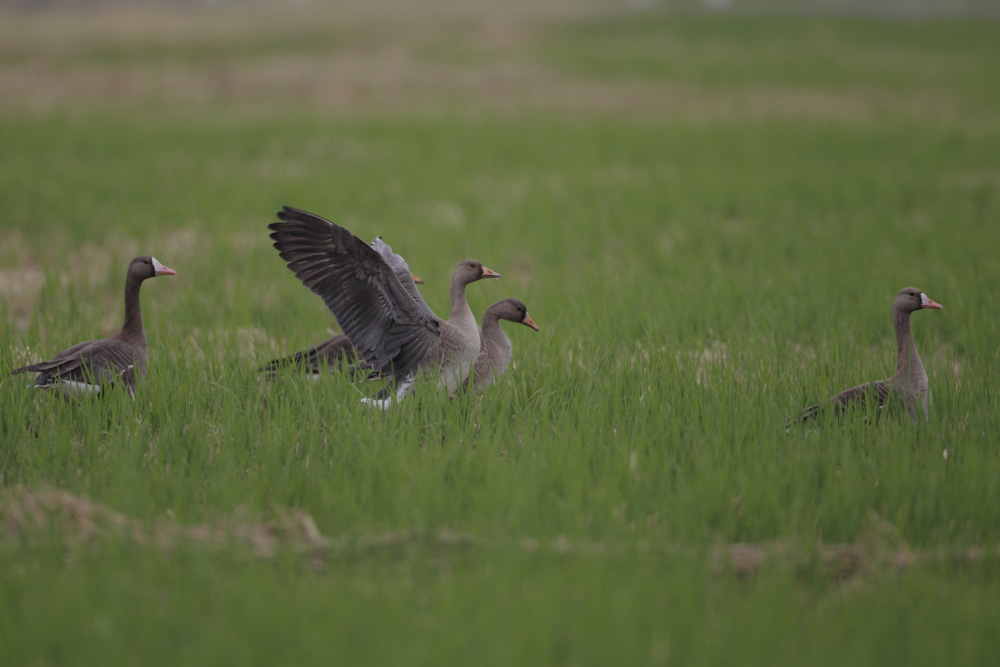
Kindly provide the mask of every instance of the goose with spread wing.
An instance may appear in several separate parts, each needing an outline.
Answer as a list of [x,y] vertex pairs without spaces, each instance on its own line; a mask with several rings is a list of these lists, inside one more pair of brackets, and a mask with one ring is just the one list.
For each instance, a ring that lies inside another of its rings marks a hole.
[[[375,372],[392,377],[399,399],[408,391],[418,371],[428,371],[451,395],[463,384],[474,364],[480,349],[479,330],[465,296],[466,285],[484,278],[499,278],[500,274],[487,268],[475,260],[462,260],[455,269],[450,288],[450,317],[443,321],[412,296],[377,251],[342,227],[319,216],[292,207],[285,207],[277,214],[281,221],[269,225],[275,248],[301,282],[322,298],[367,366]],[[389,400],[380,404],[387,408]]]
[[[364,369],[364,365],[359,363],[359,355],[345,334],[341,333],[333,336],[304,351],[300,351],[288,356],[272,360],[258,370],[272,380],[280,368],[298,367],[306,370],[313,379],[318,379],[323,371],[343,371],[351,374]],[[412,273],[405,259],[396,253],[379,235],[369,245],[381,255],[406,290],[423,309],[430,311],[417,289],[416,285],[424,281]]]

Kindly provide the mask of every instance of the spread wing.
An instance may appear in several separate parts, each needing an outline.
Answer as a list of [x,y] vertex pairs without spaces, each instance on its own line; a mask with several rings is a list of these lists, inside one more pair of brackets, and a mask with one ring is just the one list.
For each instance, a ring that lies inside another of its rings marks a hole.
[[283,221],[269,224],[275,248],[301,282],[321,297],[358,353],[374,371],[402,377],[413,371],[438,339],[441,321],[424,314],[380,255],[368,245],[345,229],[319,216],[286,206],[277,216]]

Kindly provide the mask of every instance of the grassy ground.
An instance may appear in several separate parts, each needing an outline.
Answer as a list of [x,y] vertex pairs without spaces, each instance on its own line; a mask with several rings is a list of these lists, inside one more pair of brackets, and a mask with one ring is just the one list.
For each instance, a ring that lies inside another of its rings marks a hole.
[[[351,664],[986,664],[996,655],[1000,605],[1000,420],[997,393],[1000,208],[1000,91],[995,84],[1000,26],[990,23],[682,17],[554,4],[377,12],[364,8],[91,13],[4,13],[0,27],[0,486],[0,661],[9,664],[347,662]],[[384,415],[362,408],[362,390],[340,378],[256,380],[256,365],[319,341],[336,325],[320,301],[297,282],[270,247],[266,226],[284,203],[317,211],[367,239],[381,233],[426,281],[423,292],[436,312],[446,312],[447,281],[457,260],[474,256],[505,276],[467,291],[475,313],[503,296],[521,297],[542,331],[509,326],[517,366],[481,399],[421,396]],[[129,258],[148,252],[179,272],[142,288],[152,367],[137,397],[69,404],[31,390],[7,370],[120,327],[122,280]],[[891,299],[910,284],[946,306],[912,319],[934,394],[930,422],[853,419],[784,434],[783,417],[850,385],[892,374]]]

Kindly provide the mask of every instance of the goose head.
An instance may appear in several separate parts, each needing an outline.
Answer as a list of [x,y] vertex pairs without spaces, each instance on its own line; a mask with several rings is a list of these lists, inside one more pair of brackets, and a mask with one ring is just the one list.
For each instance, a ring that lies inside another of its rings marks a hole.
[[538,332],[539,328],[528,313],[525,305],[519,300],[515,298],[507,298],[495,304],[496,311],[499,318],[522,324]]
[[176,271],[165,266],[155,258],[150,256],[138,256],[131,261],[127,275],[129,279],[137,279],[141,281],[150,278],[163,275],[176,275]]
[[913,287],[908,287],[899,291],[894,302],[894,310],[898,312],[910,313],[922,309],[943,309],[943,306],[933,301],[924,293],[919,288]]
[[457,266],[454,274],[454,278],[463,284],[468,284],[486,278],[500,278],[501,274],[486,267],[481,263],[475,260],[469,260],[461,261]]

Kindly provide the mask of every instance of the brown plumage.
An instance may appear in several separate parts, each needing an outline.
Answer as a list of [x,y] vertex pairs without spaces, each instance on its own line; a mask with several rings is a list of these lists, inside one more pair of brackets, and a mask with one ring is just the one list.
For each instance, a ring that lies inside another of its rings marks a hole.
[[160,275],[176,275],[175,271],[164,266],[150,255],[133,258],[128,269],[125,288],[125,309],[123,326],[119,332],[107,338],[83,342],[59,352],[53,360],[29,365],[16,369],[11,373],[36,372],[35,387],[57,387],[67,393],[100,393],[103,388],[117,384],[124,386],[134,395],[137,379],[145,378],[148,356],[147,345],[142,321],[139,294],[142,281]]
[[[909,287],[900,290],[893,303],[894,324],[897,342],[897,363],[895,375],[887,379],[869,382],[848,389],[830,398],[828,403],[833,405],[835,414],[840,415],[846,410],[858,407],[863,408],[871,403],[881,410],[892,397],[901,401],[915,421],[921,408],[925,419],[929,417],[928,404],[928,379],[911,334],[910,317],[913,312],[923,309],[942,309],[941,305],[931,300],[918,288]],[[826,404],[819,404],[808,407],[797,419],[804,422],[819,415]]]
[[437,374],[437,382],[453,393],[471,370],[479,350],[479,332],[465,296],[465,288],[471,281],[500,276],[473,259],[459,262],[451,282],[451,314],[447,320],[441,320],[414,299],[378,252],[343,228],[319,216],[286,206],[277,216],[283,221],[270,224],[275,247],[288,266],[305,285],[322,298],[363,360],[374,372],[392,377],[400,398],[405,393],[418,370],[427,369]]
[[538,332],[539,328],[529,315],[524,304],[516,298],[505,298],[493,304],[484,311],[480,336],[480,351],[466,385],[471,384],[477,393],[481,393],[495,382],[506,370],[512,358],[512,347],[509,339],[499,324],[500,319],[522,324]]

